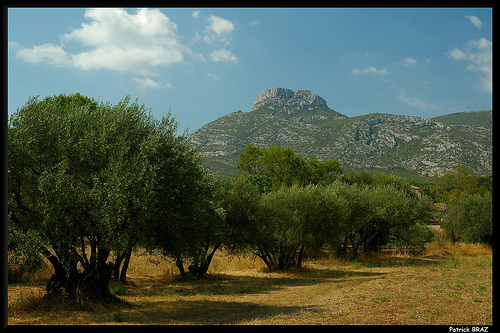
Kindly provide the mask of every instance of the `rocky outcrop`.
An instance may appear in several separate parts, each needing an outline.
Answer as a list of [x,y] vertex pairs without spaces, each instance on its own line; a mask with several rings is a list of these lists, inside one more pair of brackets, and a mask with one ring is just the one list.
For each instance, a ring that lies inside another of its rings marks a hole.
[[250,112],[254,111],[262,107],[271,106],[274,108],[279,107],[286,107],[289,113],[297,111],[306,108],[320,106],[328,107],[326,101],[318,95],[307,90],[302,90],[292,91],[291,89],[275,87],[266,90],[257,95],[254,104],[250,110]]

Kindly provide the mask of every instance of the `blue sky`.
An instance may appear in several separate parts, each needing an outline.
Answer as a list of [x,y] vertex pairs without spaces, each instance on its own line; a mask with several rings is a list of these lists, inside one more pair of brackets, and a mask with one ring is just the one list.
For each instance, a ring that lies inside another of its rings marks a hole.
[[352,8],[304,8],[282,9],[201,8],[97,9],[75,8],[8,8],[8,114],[12,114],[32,96],[44,97],[62,93],[69,94],[78,92],[100,100],[116,103],[129,94],[151,109],[157,119],[170,110],[178,119],[180,132],[187,128],[192,132],[207,123],[236,110],[249,111],[258,93],[274,86],[315,92],[326,100],[329,107],[348,116],[353,116],[376,112],[417,116],[425,118],[462,111],[492,109],[492,8]]

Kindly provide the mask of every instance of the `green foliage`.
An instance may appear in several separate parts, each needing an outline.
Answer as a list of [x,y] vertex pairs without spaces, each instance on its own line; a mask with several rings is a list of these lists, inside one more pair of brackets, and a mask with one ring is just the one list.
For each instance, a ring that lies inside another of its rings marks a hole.
[[493,190],[493,183],[492,176],[491,174],[488,176],[482,176],[478,177],[479,189],[479,193],[492,192]]
[[[223,247],[233,252],[243,251],[249,243],[253,241],[256,226],[253,220],[259,196],[258,190],[241,177],[234,177],[227,179],[217,180],[210,174],[199,168],[201,181],[194,178],[190,181],[186,180],[183,196],[178,198],[179,206],[174,207],[172,211],[166,205],[154,208],[159,218],[151,220],[147,233],[147,246],[151,249],[160,249],[165,255],[174,259],[181,274],[187,277],[197,279],[202,278],[207,272],[214,254],[218,249]],[[197,174],[194,170],[189,173],[193,178]],[[164,197],[159,193],[158,198]]]
[[[151,224],[161,230],[162,224],[149,223],[158,220],[180,222],[182,214],[196,214],[189,210],[195,205],[185,206],[183,200],[192,203],[205,192],[198,190],[198,183],[204,181],[198,169],[199,159],[189,147],[186,137],[176,135],[177,125],[169,113],[160,120],[155,120],[148,109],[127,97],[115,105],[100,103],[77,94],[69,96],[62,95],[46,98],[42,101],[32,98],[10,118],[8,130],[9,150],[8,191],[10,221],[17,229],[35,233],[40,237],[41,251],[54,266],[55,274],[48,283],[47,290],[55,295],[63,291],[78,302],[90,295],[96,300],[109,300],[113,298],[109,290],[109,279],[114,264],[111,253],[118,253],[144,239]],[[90,254],[85,245],[87,241],[90,246]]]
[[311,156],[307,162],[301,157],[297,155],[296,150],[290,147],[270,146],[262,149],[257,146],[249,145],[245,148],[245,152],[239,155],[238,168],[250,175],[248,179],[253,182],[264,192],[271,189],[275,189],[284,186],[316,184],[328,182],[331,182],[337,174],[341,173],[340,164],[335,160],[318,161],[315,156]]
[[390,244],[398,246],[408,246],[414,249],[422,249],[425,243],[431,240],[432,234],[427,226],[433,215],[434,208],[426,198],[420,199],[408,192],[391,185],[373,187],[354,185],[343,185],[338,187],[339,194],[346,198],[349,207],[344,212],[346,230],[341,243],[337,250],[338,256],[356,259],[359,251],[368,252],[377,250],[382,246]]
[[365,185],[371,187],[381,186],[388,185],[392,185],[396,186],[400,188],[408,188],[410,184],[411,180],[410,179],[384,173],[379,171],[373,172],[364,169],[360,171],[351,171],[341,176],[341,180],[346,183],[349,184]]
[[225,228],[225,235],[224,246],[229,250],[236,252],[245,250],[255,239],[257,230],[257,225],[254,220],[258,209],[258,203],[260,196],[260,192],[258,188],[254,186],[243,176],[234,176],[230,178],[218,181],[215,191],[214,198],[216,206],[223,210],[224,214]]
[[337,160],[328,160],[320,161],[313,154],[306,162],[303,184],[328,184],[333,182],[342,172],[340,164]]
[[[304,249],[316,250],[327,243],[334,247],[340,257],[356,258],[359,252],[375,251],[386,245],[422,250],[426,242],[431,241],[432,233],[427,225],[432,217],[435,209],[426,196],[420,200],[410,187],[412,180],[380,172],[354,171],[342,175],[338,161],[328,161],[320,162],[313,156],[306,162],[297,157],[293,149],[274,146],[263,149],[250,145],[240,157],[239,168],[247,172],[243,177],[263,193],[257,215],[258,229],[254,251],[266,264],[270,269],[281,269],[300,266]],[[322,184],[314,187],[310,184]]]
[[493,207],[492,196],[490,192],[483,194],[477,194],[464,197],[458,199],[453,207],[449,211],[445,219],[443,227],[450,234],[454,240],[461,239],[467,242],[473,243],[477,242],[488,243],[492,244],[493,224],[493,217],[492,213]]
[[9,282],[14,282],[19,280],[26,274],[30,274],[41,268],[42,263],[42,259],[38,251],[40,246],[39,243],[39,238],[36,233],[31,231],[25,232],[16,228],[16,226],[9,219],[8,228],[8,278]]
[[[471,194],[475,194],[480,192],[484,192],[480,185],[479,179],[473,171],[462,165],[457,165],[455,169],[446,173],[441,176],[435,176],[432,185],[431,194],[436,202],[447,202],[449,209],[454,205],[456,201]],[[483,180],[487,187],[488,182]]]
[[305,248],[318,249],[329,240],[338,237],[340,224],[336,217],[340,203],[334,202],[335,197],[328,197],[323,191],[325,187],[311,185],[301,188],[296,186],[280,188],[276,191],[261,196],[257,218],[258,228],[258,235],[254,244],[254,253],[260,257],[270,269],[285,269],[301,266],[303,252]]

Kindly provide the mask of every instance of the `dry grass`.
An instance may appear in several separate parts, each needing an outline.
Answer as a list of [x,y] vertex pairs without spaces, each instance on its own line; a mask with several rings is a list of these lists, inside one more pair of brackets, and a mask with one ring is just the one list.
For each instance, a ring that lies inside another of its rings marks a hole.
[[128,276],[129,282],[126,286],[116,285],[110,286],[128,306],[105,308],[101,307],[90,311],[79,311],[61,308],[56,309],[44,306],[40,300],[44,290],[44,282],[38,281],[9,285],[9,324],[241,324],[245,325],[258,324],[298,324],[302,325],[317,324],[341,325],[352,324],[375,325],[425,325],[429,324],[452,325],[492,325],[492,254],[490,248],[480,245],[438,243],[429,245],[425,254],[417,257],[399,254],[383,254],[360,258],[358,262],[348,262],[334,258],[320,258],[307,261],[304,269],[291,272],[267,272],[260,261],[250,256],[240,257],[220,253],[214,258],[209,277],[204,281],[184,282],[174,279],[175,267],[172,262],[159,261],[160,258],[139,252],[134,253]]

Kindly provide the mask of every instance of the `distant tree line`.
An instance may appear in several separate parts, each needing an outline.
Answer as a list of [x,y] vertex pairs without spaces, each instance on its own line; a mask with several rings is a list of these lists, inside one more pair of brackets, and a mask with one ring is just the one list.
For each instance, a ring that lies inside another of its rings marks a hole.
[[[8,177],[9,279],[37,269],[43,256],[52,264],[54,272],[47,285],[47,299],[65,298],[80,304],[90,301],[103,303],[117,301],[109,289],[110,279],[115,278],[125,282],[132,249],[139,246],[151,252],[156,251],[173,260],[182,276],[198,279],[206,274],[216,251],[223,249],[235,253],[248,251],[261,258],[270,270],[300,267],[306,254],[328,247],[340,257],[356,259],[361,252],[376,251],[386,245],[422,250],[433,234],[427,226],[436,212],[428,195],[420,199],[410,187],[411,180],[394,176],[364,171],[343,173],[338,162],[333,160],[319,161],[314,155],[305,161],[290,147],[273,146],[265,148],[249,145],[241,155],[238,164],[242,174],[223,180],[202,167],[199,155],[189,146],[187,134],[177,135],[177,122],[170,113],[158,120],[152,116],[150,110],[127,97],[115,105],[99,102],[79,94],[48,97],[42,100],[33,97],[10,118],[8,126]],[[471,233],[463,219],[450,221],[451,228],[465,238]],[[474,197],[461,204],[458,194],[455,207],[484,205],[488,198]],[[469,237],[471,241],[486,241],[490,239]]]

